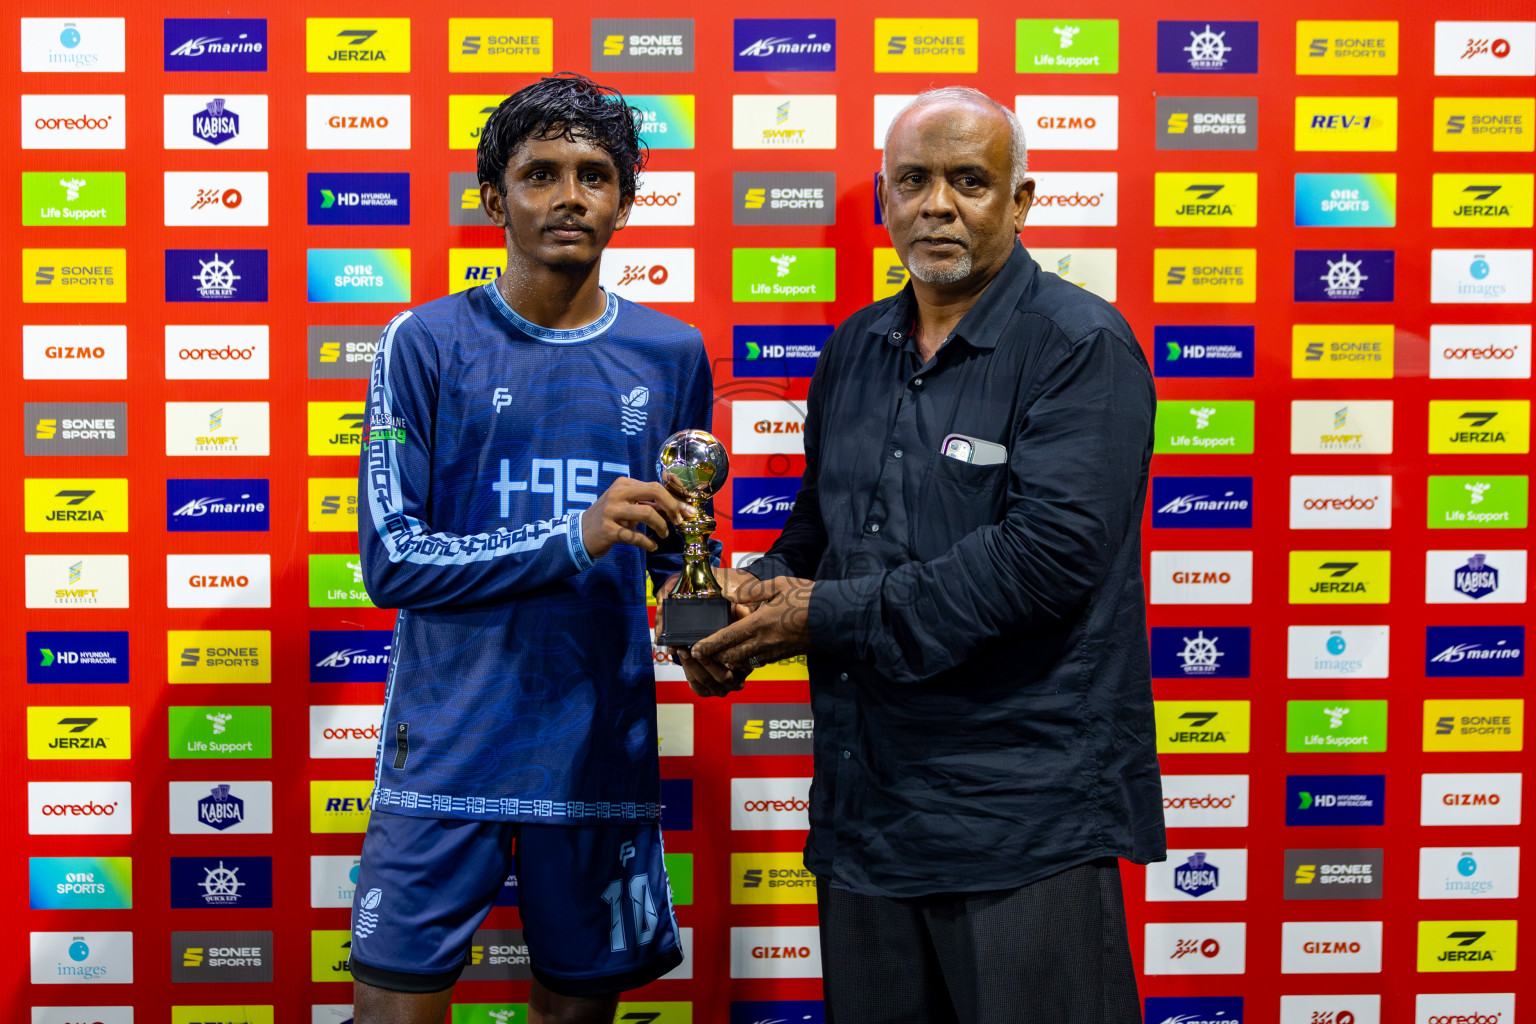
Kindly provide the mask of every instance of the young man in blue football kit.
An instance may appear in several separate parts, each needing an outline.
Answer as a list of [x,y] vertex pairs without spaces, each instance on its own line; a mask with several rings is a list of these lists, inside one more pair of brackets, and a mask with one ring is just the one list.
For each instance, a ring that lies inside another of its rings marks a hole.
[[709,428],[713,386],[700,333],[684,323],[607,293],[598,286],[601,251],[630,214],[643,155],[634,114],[618,95],[576,75],[538,81],[505,100],[487,122],[477,153],[482,202],[507,239],[507,269],[497,281],[402,312],[386,326],[369,385],[368,430],[360,468],[360,549],[367,590],[377,606],[398,608],[369,821],[353,907],[351,958],[357,1024],[442,1024],[473,937],[515,866],[531,970],[531,1022],[612,1022],[619,993],[659,978],[683,960],[661,849],[654,676],[645,602],[645,573],[659,583],[680,568],[682,502],[650,477],[664,439],[681,428]]

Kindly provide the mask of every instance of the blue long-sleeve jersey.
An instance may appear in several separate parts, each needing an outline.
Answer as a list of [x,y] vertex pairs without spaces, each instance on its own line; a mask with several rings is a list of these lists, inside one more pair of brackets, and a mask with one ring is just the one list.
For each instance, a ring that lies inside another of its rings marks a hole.
[[644,573],[660,577],[681,567],[680,534],[675,529],[656,555],[622,543],[594,561],[581,541],[581,515],[619,475],[651,480],[662,441],[678,429],[710,426],[712,379],[699,331],[675,319],[609,294],[603,317],[580,330],[554,331],[525,321],[508,306],[492,283],[400,313],[386,326],[371,377],[360,476],[360,549],[366,588],[375,605],[397,608],[372,807],[415,816],[576,824],[659,820],[658,740]]

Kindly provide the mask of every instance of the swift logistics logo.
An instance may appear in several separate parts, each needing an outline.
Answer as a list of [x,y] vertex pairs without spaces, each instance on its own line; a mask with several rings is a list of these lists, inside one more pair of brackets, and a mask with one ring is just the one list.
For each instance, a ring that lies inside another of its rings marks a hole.
[[1488,474],[1477,476],[1429,476],[1427,483],[1427,526],[1431,528],[1524,529],[1528,524],[1529,476],[1505,476]]
[[26,603],[27,608],[129,608],[128,555],[37,555],[24,555]]
[[1287,632],[1287,678],[1353,679],[1358,678],[1387,678],[1389,674],[1390,626],[1289,626]]
[[1378,826],[1384,823],[1385,797],[1385,775],[1287,775],[1286,780],[1286,825],[1290,827],[1343,825],[1350,826]]
[[1492,751],[1521,751],[1523,746],[1524,700],[1518,699],[1433,699],[1424,701],[1422,739],[1425,752]]
[[1356,21],[1298,20],[1296,28],[1296,75],[1397,75],[1399,59],[1399,24],[1395,21]]
[[405,73],[411,70],[410,18],[312,18],[306,18],[306,70],[311,73]]
[[1533,175],[1529,173],[1510,174],[1496,173],[1434,173],[1432,183],[1432,226],[1486,228],[1531,227],[1533,223]]
[[1532,249],[1432,249],[1431,254],[1431,303],[1530,303],[1532,299]]
[[828,325],[734,325],[732,329],[733,360],[732,373],[734,377],[789,378],[807,378],[812,376],[824,344],[833,329]]
[[1525,673],[1525,630],[1523,626],[1426,626],[1425,675],[1431,677],[1523,677]]
[[1250,702],[1241,700],[1156,700],[1154,704],[1159,754],[1182,753],[1248,753],[1250,748]]
[[1252,527],[1253,477],[1182,477],[1158,476],[1153,478],[1151,503],[1153,528],[1212,528],[1245,529]]
[[799,853],[731,853],[731,901],[732,905],[793,904],[814,904],[816,900],[816,878],[804,865],[804,856]]
[[738,71],[787,72],[794,71],[836,71],[836,19],[750,19],[736,18],[733,24],[733,70]]
[[449,18],[448,67],[449,72],[549,72],[553,70],[553,18]]
[[356,477],[337,478],[309,478],[307,482],[307,507],[308,529],[312,532],[332,532],[355,533],[358,527],[358,498]]
[[1397,149],[1398,119],[1398,97],[1334,96],[1297,96],[1294,109],[1294,147],[1297,152],[1393,152]]
[[1384,604],[1390,602],[1391,580],[1391,552],[1383,550],[1301,550],[1289,552],[1289,603],[1294,604]]
[[1015,19],[1015,73],[1051,73],[1114,74],[1118,72],[1118,19]]
[[388,630],[310,630],[309,635],[309,680],[314,683],[383,682],[387,679],[392,641],[392,632]]
[[733,224],[738,226],[755,225],[830,225],[836,223],[836,174],[831,172],[776,172],[772,173],[734,172],[733,177]]
[[1294,254],[1294,302],[1391,302],[1395,295],[1395,252],[1391,250],[1296,250]]
[[732,148],[737,149],[837,149],[837,96],[833,94],[733,94],[732,99]]
[[1206,401],[1158,400],[1154,451],[1160,453],[1252,453],[1254,444],[1254,403],[1250,400],[1212,400]]
[[1284,897],[1288,900],[1379,900],[1383,898],[1383,868],[1384,850],[1379,849],[1288,849],[1284,851]]
[[170,684],[263,684],[272,682],[272,633],[268,630],[168,630],[166,636],[167,674]]
[[269,402],[166,402],[165,407],[166,437],[166,454],[178,456],[267,456],[270,448]]
[[594,72],[619,71],[675,71],[690,72],[694,70],[695,32],[693,19],[632,18],[628,19],[593,18],[591,25],[591,67]]
[[1291,453],[1296,454],[1323,453],[1359,453],[1390,454],[1393,449],[1393,404],[1391,400],[1339,400],[1335,401],[1293,400],[1291,404]]
[[271,706],[173,706],[168,708],[169,732],[168,743],[170,759],[271,758]]
[[100,171],[65,171],[61,172],[22,172],[22,225],[27,226],[122,226],[126,224],[126,176],[124,172]]
[[1087,95],[1016,95],[1014,99],[1015,112],[1030,133],[1030,149],[1035,150],[1117,150],[1119,143],[1119,97]]
[[1255,328],[1250,326],[1184,325],[1156,325],[1154,329],[1153,358],[1154,371],[1158,377],[1212,377],[1251,378],[1254,374],[1255,344]]
[[1428,451],[1432,454],[1453,454],[1461,452],[1527,454],[1530,450],[1530,400],[1474,400],[1430,400],[1428,422]]
[[22,249],[22,302],[27,303],[126,303],[126,249],[38,249]]
[[129,641],[127,631],[28,631],[26,637],[27,683],[66,683],[113,684],[129,682]]
[[1204,626],[1200,627],[1151,627],[1152,678],[1157,679],[1220,679],[1249,678],[1250,672],[1251,631],[1249,627]]
[[1471,97],[1434,97],[1434,152],[1531,152],[1536,149],[1536,135],[1532,132],[1536,121],[1536,98]]
[[166,479],[166,528],[168,532],[217,532],[244,531],[265,532],[270,528],[269,480],[265,479]]
[[878,18],[874,19],[874,72],[973,73],[978,70],[979,24],[977,19],[959,18]]
[[90,857],[29,857],[29,905],[31,909],[60,909],[83,910],[106,909],[132,909],[132,859],[128,857]]
[[128,532],[128,481],[124,478],[25,478],[24,482],[24,532],[78,533]]
[[1078,286],[1111,302],[1115,301],[1117,294],[1117,250],[1113,248],[1068,248],[1036,247],[1029,251],[1043,270],[1055,274],[1065,281]]
[[1257,149],[1257,99],[1253,97],[1171,97],[1159,96],[1156,101],[1156,145],[1158,150],[1220,150],[1251,151]]
[[1252,227],[1257,225],[1258,211],[1257,174],[1249,172],[1156,172],[1154,176],[1154,226]]
[[1248,885],[1248,850],[1229,849],[1168,849],[1166,862],[1146,871],[1145,898],[1148,902],[1185,902],[1193,900],[1208,902],[1246,901]]
[[307,175],[308,224],[313,225],[335,226],[348,225],[408,225],[410,221],[410,175],[406,173],[311,173]]
[[312,302],[366,302],[409,303],[411,294],[411,250],[404,248],[389,249],[307,249],[308,300]]
[[308,379],[366,379],[370,374],[374,358],[380,348],[380,332],[372,326],[312,325],[307,328]]
[[1394,227],[1396,223],[1397,177],[1396,173],[1375,172],[1371,173],[1297,173],[1294,180],[1294,222],[1296,226],[1360,227]]
[[1252,303],[1256,301],[1256,249],[1186,249],[1156,248],[1154,252],[1153,279],[1154,303]]
[[835,250],[831,248],[734,248],[732,252],[732,300],[743,302],[831,302],[836,300]]
[[1297,379],[1391,379],[1394,373],[1395,332],[1392,324],[1292,324],[1292,378]]
[[1286,752],[1356,753],[1361,752],[1385,752],[1387,748],[1387,700],[1292,700],[1287,702]]
[[130,708],[123,706],[32,706],[27,708],[27,759],[32,760],[128,760],[131,756]]
[[208,18],[167,18],[163,20],[164,71],[267,71],[267,19]]
[[1417,968],[1419,972],[1478,972],[1515,971],[1517,962],[1517,920],[1439,920],[1418,922]]
[[169,249],[165,251],[165,302],[268,302],[268,250],[222,248],[218,249]]
[[1237,74],[1256,74],[1258,70],[1258,23],[1254,21],[1161,21],[1157,22],[1157,69],[1158,73]]
[[1457,325],[1435,324],[1430,326],[1430,379],[1529,379],[1531,375],[1531,325]]
[[1154,604],[1252,604],[1253,551],[1155,551],[1150,552],[1151,588],[1150,602]]
[[273,894],[271,857],[171,857],[171,908],[176,909],[205,908],[221,909],[236,908],[271,908]]

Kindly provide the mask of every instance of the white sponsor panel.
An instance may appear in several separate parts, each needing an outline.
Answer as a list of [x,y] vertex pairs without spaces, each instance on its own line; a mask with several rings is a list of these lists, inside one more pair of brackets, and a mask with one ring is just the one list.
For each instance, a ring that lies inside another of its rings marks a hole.
[[230,379],[264,380],[269,378],[270,334],[268,325],[222,325],[165,325],[165,375],[167,379],[225,380]]
[[24,555],[26,604],[27,608],[129,608],[129,556],[101,554],[77,555],[29,555]]
[[28,835],[126,835],[132,832],[132,808],[131,781],[107,782],[72,781],[68,782],[28,782]]
[[1522,775],[1518,773],[1425,773],[1422,777],[1421,800],[1421,825],[1519,825],[1521,820]]
[[71,95],[21,95],[21,149],[118,150],[126,148],[125,96],[121,94]]
[[34,18],[22,17],[21,22],[20,70],[24,72],[71,72],[120,73],[126,70],[126,50],[125,19],[118,17],[94,18]]
[[1246,849],[1168,849],[1166,861],[1147,865],[1146,872],[1145,899],[1149,902],[1198,902],[1245,901],[1247,897],[1248,853]]
[[1252,603],[1253,551],[1152,551],[1150,557],[1151,592],[1150,604],[1207,605]]
[[1519,896],[1520,847],[1452,846],[1420,848],[1418,897],[1422,900],[1458,900],[1513,899]]
[[733,979],[778,978],[822,978],[818,926],[767,926],[763,927],[731,927],[731,966],[730,975]]
[[31,982],[38,985],[53,984],[125,984],[133,982],[133,933],[125,931],[80,931],[67,932],[30,932],[30,952]]
[[1393,449],[1394,408],[1392,400],[1294,400],[1291,404],[1291,453],[1296,454],[1390,454]]
[[640,177],[635,200],[628,223],[628,227],[676,226],[691,226],[695,224],[695,171],[646,171]]
[[22,329],[23,345],[23,378],[59,380],[123,380],[127,378],[127,325],[72,325],[24,325]]
[[1385,625],[1357,625],[1353,626],[1288,626],[1287,677],[1295,679],[1388,678],[1389,672],[1390,627]]
[[1524,550],[1492,550],[1455,549],[1451,550],[1430,550],[1425,552],[1425,602],[1429,604],[1469,604],[1482,605],[1526,602],[1528,552]]
[[205,227],[264,226],[268,225],[268,172],[197,171],[199,172],[164,172],[164,222],[166,226],[201,226]]
[[309,711],[309,750],[311,758],[360,758],[373,759],[377,753],[380,731],[380,706],[375,705],[311,705]]
[[679,943],[683,956],[682,962],[665,976],[670,979],[681,980],[693,980],[693,939],[694,929],[690,927],[678,927]]
[[271,606],[271,556],[267,554],[204,554],[182,555],[166,555],[167,608],[267,608]]
[[360,868],[360,855],[310,855],[310,907],[315,908],[351,908]]
[[1163,775],[1162,780],[1163,806],[1166,827],[1173,828],[1247,827],[1249,818],[1249,775]]
[[1349,1022],[1353,1024],[1381,1024],[1380,995],[1281,995],[1280,1024],[1319,1024],[1323,1022]]
[[165,402],[166,455],[207,456],[233,455],[246,456],[265,456],[270,454],[269,403],[265,402]]
[[657,708],[657,721],[659,748],[659,756],[692,756],[694,752],[694,706],[690,704],[672,704],[658,703]]
[[352,1004],[312,1004],[312,1013],[311,1024],[348,1024],[353,1020],[354,1012]]
[[1049,171],[1033,173],[1036,182],[1035,197],[1028,215],[1028,224],[1032,227],[1073,226],[1115,226],[1118,222],[1118,172],[1089,172]]
[[917,94],[876,94],[873,98],[874,116],[873,145],[876,150],[883,150],[885,138],[891,123],[902,109],[915,98]]
[[1041,268],[1110,302],[1115,301],[1117,296],[1117,250],[1112,248],[1030,247],[1029,253]]
[[1437,994],[1421,993],[1416,996],[1414,1024],[1516,1024],[1515,1011],[1515,995],[1511,993],[1451,993]]
[[1029,150],[1118,150],[1119,95],[1016,95],[1014,110],[1024,128]]
[[1282,922],[1281,974],[1381,973],[1383,925],[1381,921],[1304,921],[1300,922]]
[[732,402],[732,424],[731,451],[743,454],[804,454],[803,435],[805,415],[803,403],[775,399],[771,400],[736,400]]
[[1388,475],[1354,476],[1291,476],[1290,481],[1290,529],[1390,529],[1392,524],[1392,477]]
[[600,266],[600,283],[603,288],[638,303],[694,302],[695,292],[695,250],[691,248],[614,248],[606,250]]
[[732,96],[732,145],[734,149],[799,150],[837,148],[837,96],[833,94],[737,94]]
[[653,641],[652,645],[653,667],[655,679],[659,681],[686,681],[687,677],[682,667],[671,660],[671,653],[669,649],[656,645]]
[[163,97],[164,148],[168,150],[192,149],[199,150],[264,150],[268,148],[268,96],[263,94],[168,94]]
[[732,778],[731,783],[731,830],[807,830],[809,823],[808,812],[811,777],[770,777],[766,778]]
[[[1436,21],[1435,26],[1435,76],[1536,76],[1536,21]],[[1507,1019],[1497,1024],[1511,1024]]]
[[1244,973],[1246,958],[1246,922],[1196,923],[1157,922],[1145,924],[1143,973],[1150,975],[1219,975]]
[[272,783],[268,781],[212,781],[169,782],[169,832],[174,835],[241,834],[270,834],[273,830]]
[[1532,327],[1528,324],[1514,325],[1430,325],[1430,377],[1437,379],[1529,379],[1531,375],[1531,351]]
[[306,98],[306,148],[313,150],[406,150],[411,146],[411,95],[353,95],[309,94]]
[[101,1006],[79,1007],[51,1006],[46,1007],[34,1006],[31,1010],[31,1024],[115,1024],[134,1024],[134,1009],[130,1006]]
[[1453,303],[1464,304],[1527,303],[1532,301],[1533,249],[1434,249],[1431,253],[1431,303]]

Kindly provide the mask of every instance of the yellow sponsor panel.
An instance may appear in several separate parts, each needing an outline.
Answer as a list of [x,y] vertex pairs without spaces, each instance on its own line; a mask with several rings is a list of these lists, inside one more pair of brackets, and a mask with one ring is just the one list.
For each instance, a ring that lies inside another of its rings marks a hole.
[[1257,225],[1257,174],[1248,172],[1220,173],[1156,172],[1155,177],[1154,222],[1155,226],[1207,226],[1252,227]]
[[274,1024],[274,1008],[269,1005],[234,1005],[172,1006],[171,1011],[171,1024],[257,1024]]
[[1155,702],[1158,754],[1179,753],[1248,753],[1250,748],[1250,702],[1243,700],[1159,700]]
[[307,453],[312,456],[335,455],[356,458],[360,455],[364,429],[365,415],[363,402],[309,402],[307,409]]
[[307,482],[307,501],[308,529],[312,532],[343,532],[356,533],[358,526],[358,481],[356,477],[340,477],[336,478],[309,478]]
[[1391,552],[1383,550],[1304,550],[1289,552],[1289,604],[1384,604],[1390,601]]
[[351,983],[353,979],[347,967],[350,955],[351,935],[350,930],[311,930],[311,979],[316,982],[342,981]]
[[553,70],[553,20],[548,18],[449,18],[449,72],[549,72]]
[[803,854],[799,851],[776,853],[731,853],[731,904],[816,904],[815,876],[804,866]]
[[126,249],[22,249],[22,303],[126,303]]
[[1154,249],[1154,301],[1177,303],[1254,303],[1256,299],[1256,249],[1164,249]]
[[306,70],[312,73],[402,73],[411,71],[410,18],[355,17],[351,18],[306,18]]
[[95,759],[126,760],[131,757],[130,709],[126,706],[34,706],[27,708],[27,758],[33,760],[62,760]]
[[449,248],[449,276],[448,289],[450,293],[462,291],[496,279],[506,267],[506,248]]
[[1433,400],[1429,402],[1428,452],[1434,454],[1469,452],[1515,454],[1527,454],[1530,450],[1530,400],[1481,400]]
[[1308,379],[1391,379],[1394,374],[1394,325],[1295,324],[1292,328],[1293,340],[1292,377]]
[[1296,75],[1396,75],[1398,71],[1399,47],[1399,27],[1396,21],[1301,20],[1297,22],[1296,43]]
[[1479,173],[1435,173],[1432,179],[1432,227],[1533,227],[1533,175],[1529,173],[1505,174]]
[[370,812],[369,802],[373,787],[372,782],[367,780],[311,780],[310,785],[310,833],[365,833]]
[[449,96],[448,121],[449,149],[477,149],[482,130],[488,118],[505,98],[507,94],[455,94]]
[[272,636],[270,630],[168,630],[166,645],[168,683],[175,684],[271,683],[272,678]]
[[1536,136],[1533,132],[1533,125],[1536,121],[1536,99],[1499,97],[1434,97],[1434,150],[1452,152],[1536,152]]
[[787,681],[808,680],[808,663],[805,655],[800,655],[764,664],[761,668],[752,670],[751,679],[761,681]]
[[1319,151],[1391,152],[1397,150],[1398,97],[1328,96],[1298,96],[1295,100],[1295,151]]
[[692,1009],[694,1004],[684,1001],[670,1001],[666,1002],[620,1002],[615,1012],[615,1020],[619,1022],[633,1022],[633,1024],[692,1024],[693,1020]]
[[973,73],[978,70],[978,20],[969,18],[876,18],[874,71],[879,72],[922,72]]
[[1523,699],[1439,699],[1424,701],[1423,749],[1428,752],[1492,751],[1519,751],[1523,749]]
[[1421,972],[1511,972],[1517,969],[1517,920],[1438,920],[1418,922],[1417,970]]
[[129,527],[128,512],[128,481],[124,478],[26,478],[24,482],[24,532],[64,532],[68,533],[127,532]]
[[902,291],[910,276],[894,248],[885,247],[873,249],[872,270],[872,301],[878,301]]

